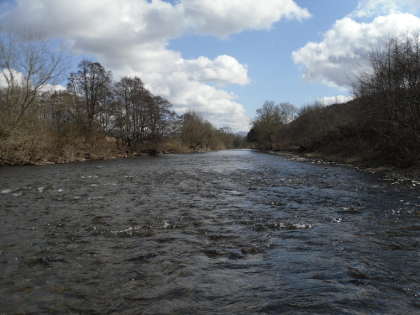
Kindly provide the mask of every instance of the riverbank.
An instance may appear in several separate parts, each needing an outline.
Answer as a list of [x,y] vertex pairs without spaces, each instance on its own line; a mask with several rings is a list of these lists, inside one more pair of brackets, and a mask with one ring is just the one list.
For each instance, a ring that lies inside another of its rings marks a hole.
[[388,165],[384,165],[377,161],[371,161],[360,159],[355,157],[351,158],[344,158],[337,155],[328,155],[317,152],[304,153],[296,151],[286,151],[261,151],[267,153],[281,156],[293,161],[304,162],[321,165],[336,165],[350,167],[361,171],[380,176],[385,180],[397,184],[405,184],[414,188],[420,187],[420,163],[419,163],[408,168],[399,168],[395,166]]
[[60,164],[76,162],[82,162],[90,160],[106,160],[127,157],[129,153],[126,148],[118,144],[116,139],[100,135],[94,135],[88,138],[80,136],[66,137],[58,137],[52,134],[32,135],[26,133],[21,135],[15,134],[11,137],[1,139],[0,144],[0,165],[18,166],[21,165],[39,165]]
[[133,158],[141,156],[167,154],[178,154],[201,153],[220,150],[227,148],[208,149],[199,148],[192,149],[175,139],[168,140],[157,144],[145,144],[136,148],[130,148],[119,143],[115,138],[101,136],[97,136],[88,140],[82,137],[69,139],[62,139],[62,144],[53,138],[30,138],[26,137],[21,139],[15,138],[11,141],[3,140],[0,144],[0,166],[22,166],[26,165],[41,166],[59,164],[64,164],[82,162]]

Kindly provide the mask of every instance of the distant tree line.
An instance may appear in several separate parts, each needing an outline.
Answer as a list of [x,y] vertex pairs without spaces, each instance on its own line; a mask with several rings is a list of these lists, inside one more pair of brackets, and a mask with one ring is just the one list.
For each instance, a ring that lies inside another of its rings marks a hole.
[[296,107],[289,103],[281,103],[277,104],[273,101],[266,101],[261,108],[257,110],[257,115],[253,122],[252,128],[251,129],[247,136],[247,142],[256,144],[258,148],[265,150],[275,150],[278,139],[279,133],[285,126],[296,118],[298,111]]
[[360,76],[353,84],[354,100],[344,104],[337,104],[329,106],[323,106],[318,103],[306,107],[299,111],[294,120],[288,123],[281,119],[281,108],[270,103],[265,105],[259,110],[248,138],[257,147],[264,149],[283,150],[287,149],[298,150],[305,152],[318,152],[339,157],[376,161],[396,165],[402,167],[407,167],[419,162],[420,152],[420,43],[419,36],[410,36],[403,40],[397,39],[390,39],[384,47],[373,51],[370,55],[371,71]]
[[218,129],[195,112],[190,112],[180,115],[175,112],[171,103],[166,99],[150,92],[139,77],[124,77],[117,81],[113,80],[111,72],[98,62],[85,60],[80,63],[77,70],[68,75],[66,89],[53,92],[49,91],[51,84],[62,82],[65,71],[63,54],[52,49],[49,43],[31,38],[18,38],[8,35],[1,35],[0,43],[0,163],[19,163],[30,162],[42,159],[48,154],[58,156],[67,155],[70,160],[78,156],[89,156],[100,151],[102,155],[111,154],[111,151],[128,153],[133,152],[149,152],[172,151],[180,152],[201,151],[238,147],[244,144],[242,139],[227,128]]

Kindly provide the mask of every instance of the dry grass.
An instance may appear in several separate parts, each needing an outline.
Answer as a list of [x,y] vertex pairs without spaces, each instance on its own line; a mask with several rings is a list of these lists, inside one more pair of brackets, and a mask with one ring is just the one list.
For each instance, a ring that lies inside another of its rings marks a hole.
[[184,144],[182,142],[180,139],[172,139],[165,141],[162,145],[162,152],[167,153],[171,153],[175,154],[186,153],[192,152],[193,151]]
[[22,165],[33,164],[38,165],[52,163],[65,163],[79,161],[83,161],[89,159],[108,159],[123,156],[115,141],[110,141],[100,134],[89,137],[89,139],[79,135],[75,135],[59,136],[47,131],[40,129],[35,130],[31,129],[17,131],[2,138],[0,142],[0,165]]

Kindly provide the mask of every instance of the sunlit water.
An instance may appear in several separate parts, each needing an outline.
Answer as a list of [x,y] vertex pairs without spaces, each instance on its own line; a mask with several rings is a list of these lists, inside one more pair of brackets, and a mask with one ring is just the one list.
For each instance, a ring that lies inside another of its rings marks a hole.
[[244,150],[190,155],[180,155],[41,167],[0,167],[0,314],[51,313],[84,314],[420,314],[420,196],[416,190],[383,181],[379,178],[347,168],[289,161],[283,158]]

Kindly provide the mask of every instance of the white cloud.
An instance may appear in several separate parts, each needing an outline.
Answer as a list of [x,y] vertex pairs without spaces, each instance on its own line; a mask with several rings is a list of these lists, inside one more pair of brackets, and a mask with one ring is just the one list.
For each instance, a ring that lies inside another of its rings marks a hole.
[[[0,71],[0,88],[6,88],[10,87],[9,83],[13,82],[14,85],[21,86],[26,86],[26,81],[25,77],[22,73],[12,69],[13,70],[9,71],[5,69],[1,70]],[[58,84],[57,85],[51,84],[46,84],[42,86],[41,85],[40,91],[43,92],[49,92],[62,91],[67,89],[63,86]]]
[[211,60],[205,57],[200,57],[194,60],[184,60],[182,64],[187,72],[190,73],[193,79],[202,82],[229,83],[243,85],[249,84],[249,81],[247,67],[239,63],[235,58],[226,55],[222,55],[213,60]]
[[291,19],[304,19],[310,17],[308,10],[301,8],[292,0],[264,0],[264,2],[252,0],[182,0],[181,5],[185,12],[190,28],[194,31],[200,33],[222,36],[223,37],[246,30],[263,30],[270,29],[272,24],[284,18]]
[[416,13],[420,8],[420,1],[416,0],[360,0],[357,9],[349,15],[350,17],[357,18],[361,18],[376,17],[382,15],[386,15],[404,12]]
[[282,19],[303,19],[310,16],[308,11],[300,7],[292,0],[265,0],[263,5],[256,0],[181,0],[174,4],[161,0],[16,0],[16,6],[1,18],[1,26],[10,28],[18,32],[30,30],[48,38],[58,38],[66,40],[68,45],[74,52],[96,56],[99,61],[112,70],[117,78],[124,75],[139,75],[154,93],[165,95],[175,106],[176,110],[181,112],[187,109],[194,109],[201,112],[214,123],[219,126],[226,124],[241,129],[247,129],[249,120],[242,105],[236,102],[234,95],[221,89],[226,84],[246,84],[250,82],[247,67],[231,56],[223,55],[212,60],[206,57],[189,60],[183,58],[181,53],[167,49],[170,40],[181,36],[186,33],[206,34],[223,37],[246,30],[259,30],[268,29],[275,23]]
[[352,100],[353,98],[352,96],[340,95],[336,95],[338,96],[326,97],[320,98],[319,101],[322,105],[326,106],[335,104],[339,104],[346,103]]
[[66,90],[66,87],[62,85],[57,85],[47,84],[41,88],[41,91],[44,92],[57,92]]
[[380,47],[388,40],[393,37],[403,38],[411,33],[420,32],[420,18],[411,14],[396,13],[391,15],[377,17],[369,23],[365,23],[359,22],[349,17],[338,20],[332,28],[324,34],[322,41],[318,42],[311,42],[293,53],[293,59],[295,63],[302,66],[304,73],[304,78],[308,80],[317,81],[333,86],[346,88],[350,88],[352,82],[360,73],[370,71],[368,57],[371,51]]
[[13,69],[9,71],[4,68],[0,70],[0,88],[8,88],[10,83],[14,85],[20,86],[25,80],[23,74]]
[[[0,88],[8,88],[10,83],[13,82],[14,85],[21,86],[26,86],[26,81],[25,77],[22,73],[12,69],[13,70],[9,71],[5,69],[4,69],[0,71]],[[41,85],[40,91],[45,92],[51,92],[67,90],[65,89],[67,88],[59,84],[56,85],[52,84],[46,84],[42,86]]]

